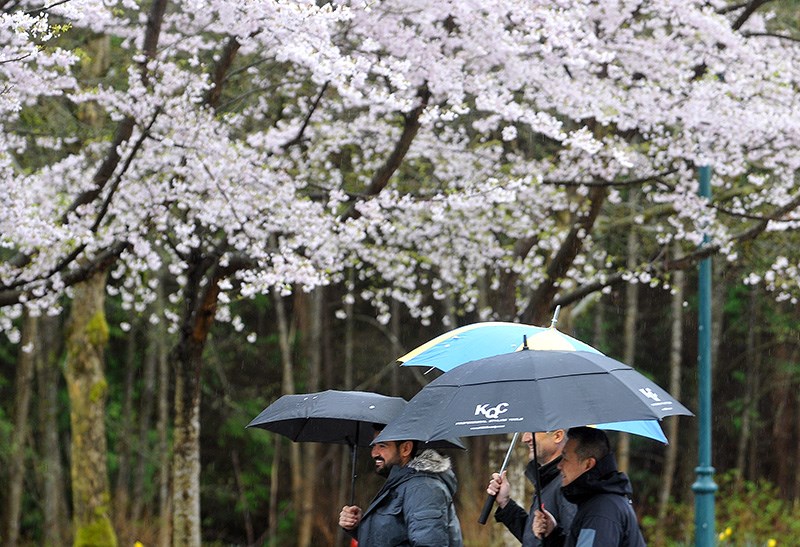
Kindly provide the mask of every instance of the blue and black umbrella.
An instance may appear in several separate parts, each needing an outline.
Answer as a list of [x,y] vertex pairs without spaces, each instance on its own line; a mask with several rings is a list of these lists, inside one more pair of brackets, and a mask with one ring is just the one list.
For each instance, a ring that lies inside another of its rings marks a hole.
[[[581,351],[602,354],[599,350],[575,338],[563,333],[555,328],[560,307],[557,307],[551,326],[546,328],[525,324],[509,322],[480,322],[467,325],[449,331],[421,345],[396,360],[404,366],[418,366],[434,368],[447,372],[469,362],[494,356],[511,353],[524,349],[554,351]],[[591,424],[601,429],[625,432],[647,437],[667,444],[667,439],[657,420],[634,420],[630,421]],[[488,365],[497,361],[483,361]]]
[[693,415],[690,411],[655,383],[629,366],[597,352],[540,350],[529,349],[476,360],[453,368],[428,384],[410,400],[401,414],[386,427],[376,440],[416,439],[426,441],[455,437],[528,432],[542,432],[601,423],[628,423],[634,421],[651,421],[674,415]]

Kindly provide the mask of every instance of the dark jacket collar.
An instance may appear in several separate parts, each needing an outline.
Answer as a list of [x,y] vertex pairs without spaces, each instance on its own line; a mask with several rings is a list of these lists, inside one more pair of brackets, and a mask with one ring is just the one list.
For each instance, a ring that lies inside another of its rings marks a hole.
[[579,504],[599,494],[610,493],[630,497],[632,493],[632,489],[628,476],[618,470],[613,453],[609,454],[597,461],[594,467],[580,476],[567,486],[562,487],[562,492],[565,498],[572,503]]
[[558,469],[558,464],[561,460],[561,456],[558,457],[544,465],[539,465],[532,459],[527,465],[525,471],[525,475],[528,480],[535,485],[536,484],[535,477],[536,466],[538,466],[540,479],[542,489],[554,479],[560,475],[560,471]]

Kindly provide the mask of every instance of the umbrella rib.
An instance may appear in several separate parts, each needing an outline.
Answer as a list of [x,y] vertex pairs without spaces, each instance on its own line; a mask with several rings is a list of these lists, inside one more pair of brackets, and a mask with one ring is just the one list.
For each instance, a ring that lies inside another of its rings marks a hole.
[[[489,384],[512,383],[523,381],[530,381],[534,382],[550,380],[558,378],[577,378],[587,376],[601,376],[608,375],[608,372],[604,371],[589,371],[579,373],[554,375],[531,378],[490,379],[482,380],[477,382],[463,383],[453,383],[449,384],[443,383],[438,385],[442,386],[455,387],[475,386]],[[624,369],[612,369],[615,370],[626,370]]]

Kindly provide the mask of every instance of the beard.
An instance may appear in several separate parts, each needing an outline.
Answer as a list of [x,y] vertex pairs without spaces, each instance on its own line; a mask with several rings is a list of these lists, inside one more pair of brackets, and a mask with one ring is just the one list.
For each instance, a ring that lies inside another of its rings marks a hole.
[[393,466],[394,465],[390,463],[381,458],[378,458],[374,460],[376,464],[375,470],[377,474],[384,477],[388,477]]

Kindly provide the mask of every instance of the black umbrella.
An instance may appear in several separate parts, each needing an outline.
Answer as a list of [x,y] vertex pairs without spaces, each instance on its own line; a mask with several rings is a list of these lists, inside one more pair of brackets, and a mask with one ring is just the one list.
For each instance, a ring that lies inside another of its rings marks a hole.
[[[262,428],[285,436],[296,442],[315,442],[345,444],[351,447],[352,467],[351,506],[354,500],[355,490],[357,447],[369,447],[374,437],[373,424],[386,425],[401,413],[407,403],[404,399],[370,392],[329,390],[316,393],[284,395],[266,408],[246,426]],[[426,443],[429,448],[464,448],[460,441],[452,439],[443,439]]]
[[423,388],[406,406],[402,413],[386,427],[376,440],[415,439],[425,441],[453,437],[544,431],[601,423],[659,419],[672,415],[693,415],[690,411],[652,381],[628,366],[602,354],[580,351],[525,350],[472,361],[443,374]]

